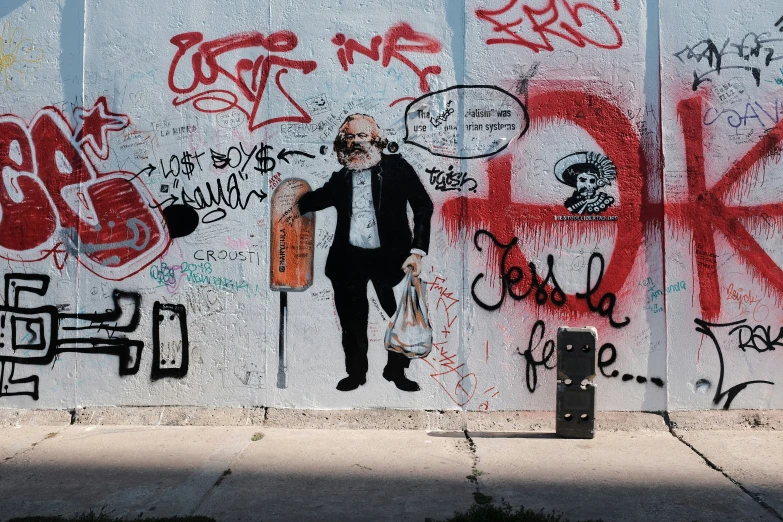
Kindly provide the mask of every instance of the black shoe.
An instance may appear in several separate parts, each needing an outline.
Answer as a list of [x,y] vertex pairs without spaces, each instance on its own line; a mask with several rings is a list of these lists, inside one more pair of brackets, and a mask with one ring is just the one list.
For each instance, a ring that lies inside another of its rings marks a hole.
[[353,376],[349,375],[348,377],[344,378],[337,383],[336,389],[340,391],[351,391],[356,389],[360,386],[366,383],[366,376]]
[[383,376],[386,380],[394,383],[397,388],[403,391],[412,392],[419,391],[420,387],[416,382],[406,378],[403,372],[399,373],[393,373],[384,368]]

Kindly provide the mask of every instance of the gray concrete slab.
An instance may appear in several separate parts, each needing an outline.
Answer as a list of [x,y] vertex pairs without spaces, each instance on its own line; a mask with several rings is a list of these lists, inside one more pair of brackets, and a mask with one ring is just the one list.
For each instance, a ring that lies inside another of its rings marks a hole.
[[674,411],[669,413],[670,420],[673,427],[679,430],[757,430],[761,429],[774,430],[783,430],[783,410],[707,410],[705,411]]
[[[151,427],[89,426],[0,428],[0,479],[0,522],[16,516],[77,514],[104,509],[115,516],[128,518],[200,514],[222,521],[383,521],[444,519],[471,506],[477,485],[467,477],[475,472],[481,493],[530,508],[562,511],[570,520],[639,521],[780,521],[718,471],[709,467],[701,456],[667,432],[660,431],[655,418],[641,421],[624,419],[626,427],[652,426],[654,430],[599,432],[593,440],[563,440],[545,432],[472,432],[472,448],[462,431],[294,429],[247,427]],[[782,434],[770,431],[702,432],[685,433],[686,440],[771,505],[781,506]],[[250,442],[256,431],[266,434],[260,441]],[[509,422],[528,422],[513,418]]]
[[[17,516],[50,515],[72,516],[92,510],[97,512],[103,509],[117,516],[135,518],[140,514],[166,516],[187,513],[195,507],[250,439],[255,428],[79,427],[72,426],[61,431],[56,437],[44,440],[31,451],[26,451],[0,464],[0,521]],[[0,432],[14,429],[5,427]]]
[[464,511],[472,503],[474,487],[466,478],[472,466],[472,458],[465,439],[431,437],[426,432],[406,430],[301,430],[267,429],[263,440],[250,444],[231,468],[232,473],[213,490],[196,514],[211,516],[221,521],[391,521],[423,520],[427,517],[443,519],[450,517],[455,510]]
[[601,519],[605,522],[635,521],[642,522],[678,521],[725,522],[777,520],[717,471],[708,467],[700,457],[668,433],[638,431],[609,433],[600,432],[592,440],[572,440],[552,438],[546,434],[520,434],[510,439],[507,434],[491,437],[474,436],[480,474],[478,479],[482,492],[499,500],[503,497],[515,507],[524,504],[526,508],[561,511],[569,520]]
[[20,426],[16,427],[0,428],[0,466],[5,461],[9,460],[22,453],[31,450],[43,441],[55,437],[65,426],[42,426],[38,427]]
[[71,412],[67,410],[27,409],[0,408],[0,427],[9,426],[67,426],[71,424]]
[[676,433],[729,476],[774,509],[779,515],[783,515],[783,433],[772,431],[740,431],[716,430],[714,431],[702,431],[678,432]]

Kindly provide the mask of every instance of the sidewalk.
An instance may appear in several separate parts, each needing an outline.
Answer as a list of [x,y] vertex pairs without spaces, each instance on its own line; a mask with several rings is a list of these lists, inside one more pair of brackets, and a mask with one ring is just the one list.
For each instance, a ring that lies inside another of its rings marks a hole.
[[[395,521],[445,519],[469,508],[475,491],[528,508],[560,511],[570,520],[599,519],[606,521],[780,521],[783,510],[783,433],[770,425],[753,428],[752,423],[726,430],[692,428],[719,425],[685,413],[671,432],[661,417],[645,413],[655,420],[613,426],[604,413],[594,440],[560,440],[544,427],[538,431],[446,431],[351,429],[291,429],[263,426],[222,427],[210,426],[107,426],[73,425],[0,427],[0,521],[27,515],[73,515],[104,508],[114,516],[130,518],[201,514],[222,521],[295,521],[318,520]],[[259,440],[250,440],[258,431],[265,435]]]

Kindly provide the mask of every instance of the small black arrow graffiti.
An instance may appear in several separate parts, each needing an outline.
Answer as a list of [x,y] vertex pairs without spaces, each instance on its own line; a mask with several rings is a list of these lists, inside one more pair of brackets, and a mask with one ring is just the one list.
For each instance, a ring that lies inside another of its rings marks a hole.
[[171,195],[163,201],[154,205],[149,205],[149,208],[158,208],[162,207],[168,203],[169,203],[173,204],[177,202],[179,198],[175,195]]
[[144,168],[135,174],[134,176],[127,180],[128,181],[130,182],[137,178],[143,174],[145,174],[149,177],[156,169],[157,168],[150,163],[148,166]]
[[299,151],[294,150],[288,151],[284,148],[277,154],[277,159],[286,162],[284,163],[289,163],[287,156],[292,155],[301,155],[311,159],[315,158],[315,156]]

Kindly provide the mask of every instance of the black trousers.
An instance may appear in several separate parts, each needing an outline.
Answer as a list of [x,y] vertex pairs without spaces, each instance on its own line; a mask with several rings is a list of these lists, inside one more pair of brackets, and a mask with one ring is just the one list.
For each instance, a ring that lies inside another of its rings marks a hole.
[[[331,278],[334,293],[335,305],[342,329],[342,343],[345,356],[346,373],[350,376],[365,376],[368,370],[368,339],[367,335],[369,308],[367,293],[368,282],[372,282],[382,308],[391,317],[395,313],[397,305],[392,288],[402,280],[402,274],[378,274],[379,258],[378,251],[351,247],[344,261],[347,270],[341,271],[345,276]],[[388,352],[386,370],[392,376],[401,374],[410,365],[410,359],[404,355],[394,352]]]

